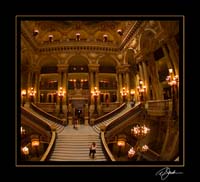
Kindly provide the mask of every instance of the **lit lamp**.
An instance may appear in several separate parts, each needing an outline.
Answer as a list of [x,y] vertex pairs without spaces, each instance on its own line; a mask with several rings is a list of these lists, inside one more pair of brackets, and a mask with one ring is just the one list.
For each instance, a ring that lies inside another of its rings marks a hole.
[[128,158],[132,158],[135,154],[136,152],[132,146],[128,152]]
[[150,131],[150,129],[144,125],[138,125],[134,126],[131,130],[131,132],[132,136],[137,137],[135,138],[140,139],[146,136]]
[[30,97],[30,101],[33,102],[34,102],[34,98],[36,91],[35,92],[32,86],[30,92],[29,90],[30,94],[29,92]]
[[125,145],[125,141],[120,139],[121,140],[118,140],[117,144],[119,148],[118,155],[119,158],[122,151],[122,147],[126,146]]
[[24,108],[25,102],[26,90],[22,90],[22,105]]
[[33,34],[34,38],[35,37],[39,34],[39,30],[38,29],[34,29]]
[[104,34],[103,37],[103,41],[106,42],[107,42],[108,38],[108,35]]
[[145,99],[144,98],[145,96],[144,95],[146,91],[146,87],[147,86],[143,85],[143,81],[141,80],[139,80],[139,86],[137,88],[139,93],[140,101],[144,101]]
[[24,128],[21,126],[20,129],[21,135],[25,135],[26,132]]
[[62,91],[62,87],[61,86],[58,94],[58,95],[60,99],[60,109],[59,114],[63,114],[62,107],[62,101],[64,94],[63,89]]
[[132,158],[136,153],[137,151],[141,152],[145,152],[148,151],[149,147],[145,144],[145,145],[140,146],[140,140],[145,137],[146,137],[146,136],[150,131],[150,129],[144,125],[138,125],[134,126],[131,130],[131,135],[137,138],[138,141],[137,142],[135,146],[134,145],[134,149],[132,146],[128,152],[128,158]]
[[80,33],[76,33],[76,40],[79,41],[80,39]]
[[179,80],[178,75],[173,76],[173,70],[171,69],[169,69],[169,74],[166,79],[166,80],[170,86],[171,87],[172,95],[172,119],[175,120],[176,120],[177,116],[176,102],[177,86]]
[[29,154],[29,148],[26,146],[21,149],[23,154],[25,157],[26,160]]
[[39,137],[38,135],[32,135],[31,138],[31,144],[32,148],[35,148],[36,154],[38,158],[39,156],[38,148],[40,144]]
[[126,101],[127,92],[124,86],[121,93],[123,100],[123,102],[127,102]]
[[95,106],[94,110],[94,114],[98,114],[97,103],[97,99],[100,92],[97,90],[97,87],[95,87],[93,92],[92,93],[94,97],[94,106]]
[[47,37],[49,38],[49,42],[53,42],[53,35],[51,34]]
[[121,37],[123,34],[122,29],[118,29],[117,32]]

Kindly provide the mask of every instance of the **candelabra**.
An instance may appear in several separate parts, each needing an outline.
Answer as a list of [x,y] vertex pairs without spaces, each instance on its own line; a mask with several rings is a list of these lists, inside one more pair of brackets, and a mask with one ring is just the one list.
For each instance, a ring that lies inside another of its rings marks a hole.
[[125,87],[123,87],[121,93],[123,100],[123,102],[126,102],[126,97],[128,93],[128,91],[126,91]]
[[145,100],[146,86],[144,84],[143,86],[143,81],[141,80],[139,80],[139,86],[137,87],[139,95],[139,99],[142,103],[143,100],[144,102]]
[[62,101],[64,94],[63,89],[62,91],[62,87],[61,86],[58,94],[58,95],[60,99],[60,109],[59,114],[63,114],[62,105]]
[[98,96],[99,94],[99,90],[98,92],[97,87],[95,87],[93,92],[92,93],[94,97],[94,114],[98,114],[97,103]]
[[173,70],[171,69],[169,69],[169,74],[166,79],[166,80],[170,86],[171,87],[172,101],[172,114],[171,116],[173,120],[176,120],[177,118],[177,98],[178,94],[177,93],[178,89],[177,87],[179,79],[178,80],[178,75],[173,75]]
[[131,135],[137,138],[137,142],[135,146],[130,148],[130,150],[128,152],[128,158],[132,158],[138,151],[141,152],[146,152],[149,148],[146,144],[144,145],[140,145],[140,143],[141,139],[142,139],[147,136],[147,135],[150,131],[150,129],[144,125],[138,125],[134,126],[131,130]]
[[22,90],[22,105],[24,108],[25,102],[26,90]]
[[30,98],[30,102],[34,102],[34,97],[36,93],[36,92],[33,88],[32,86],[29,92]]

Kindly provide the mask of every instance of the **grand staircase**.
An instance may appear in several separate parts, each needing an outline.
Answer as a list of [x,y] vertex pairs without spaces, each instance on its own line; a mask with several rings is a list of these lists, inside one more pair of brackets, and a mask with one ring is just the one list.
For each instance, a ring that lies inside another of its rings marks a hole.
[[[49,159],[49,161],[107,161],[106,157],[103,151],[103,148],[101,143],[100,134],[100,127],[111,122],[117,118],[121,116],[130,110],[131,108],[128,103],[126,108],[117,114],[113,117],[107,120],[97,124],[93,126],[80,125],[79,124],[77,129],[74,129],[72,125],[69,125],[65,127],[61,125],[47,119],[36,112],[27,106],[25,106],[27,110],[28,110],[48,123],[53,126],[56,127],[57,135],[57,136],[54,148],[51,155]],[[92,142],[96,142],[97,146],[97,151],[94,159],[89,156],[89,146],[90,146]]]
[[[91,126],[79,125],[78,124],[78,128],[74,130],[73,126],[66,126],[62,133],[58,134],[56,141],[55,147],[50,158],[50,161],[106,161],[106,157],[105,156],[102,148],[101,141],[98,134],[93,130]],[[96,142],[97,146],[97,151],[94,159],[89,156],[89,146],[90,146],[92,142]]]
[[100,133],[100,130],[101,126],[107,125],[113,121],[114,120],[125,114],[127,112],[132,108],[130,105],[131,104],[127,104],[126,108],[124,109],[120,112],[111,118],[97,124],[92,126],[94,130],[96,133]]

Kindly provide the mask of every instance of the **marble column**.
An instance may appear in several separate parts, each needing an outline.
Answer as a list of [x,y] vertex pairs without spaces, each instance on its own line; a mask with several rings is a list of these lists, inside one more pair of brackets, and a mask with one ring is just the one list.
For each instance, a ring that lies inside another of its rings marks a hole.
[[149,82],[147,69],[145,61],[143,61],[142,64],[144,75],[144,84],[146,87],[146,100],[149,100]]

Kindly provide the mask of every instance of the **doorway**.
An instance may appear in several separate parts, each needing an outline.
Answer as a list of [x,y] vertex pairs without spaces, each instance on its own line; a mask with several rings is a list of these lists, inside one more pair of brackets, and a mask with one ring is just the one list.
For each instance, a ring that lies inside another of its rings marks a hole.
[[82,108],[75,108],[75,118],[79,119],[78,120],[79,125],[80,124],[84,124],[84,114],[83,116]]

